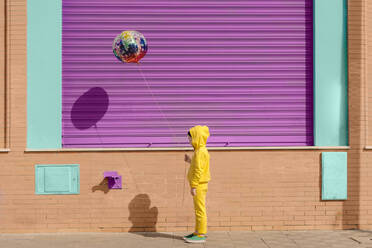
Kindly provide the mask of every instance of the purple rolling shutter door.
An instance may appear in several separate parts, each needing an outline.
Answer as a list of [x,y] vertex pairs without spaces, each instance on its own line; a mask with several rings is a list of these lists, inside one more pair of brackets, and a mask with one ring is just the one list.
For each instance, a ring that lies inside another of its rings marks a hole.
[[[174,0],[170,1],[154,0],[133,1],[113,0],[63,0],[63,51],[63,147],[174,147],[187,145],[187,129],[197,124],[210,126],[209,146],[300,146],[313,145],[313,109],[312,0],[232,0]],[[140,65],[120,63],[113,54],[111,48],[113,38],[123,30],[138,30],[148,39],[149,53],[140,61]]]

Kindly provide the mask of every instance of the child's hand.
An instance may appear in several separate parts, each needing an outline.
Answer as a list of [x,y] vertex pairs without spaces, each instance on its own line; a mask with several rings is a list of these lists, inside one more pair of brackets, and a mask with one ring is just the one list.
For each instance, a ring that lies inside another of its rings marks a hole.
[[185,156],[184,161],[190,163],[191,163],[191,159],[186,153]]
[[190,192],[192,196],[195,196],[196,194],[196,188],[191,188]]

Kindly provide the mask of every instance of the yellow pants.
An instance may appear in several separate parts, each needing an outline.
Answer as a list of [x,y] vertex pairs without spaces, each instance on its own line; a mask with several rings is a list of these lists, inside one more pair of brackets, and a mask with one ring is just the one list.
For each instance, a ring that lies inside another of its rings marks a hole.
[[200,183],[196,189],[196,194],[193,198],[195,213],[195,221],[196,219],[195,231],[199,233],[200,234],[206,234],[207,232],[207,225],[206,202],[206,194],[208,190],[208,183],[202,183],[201,185]]

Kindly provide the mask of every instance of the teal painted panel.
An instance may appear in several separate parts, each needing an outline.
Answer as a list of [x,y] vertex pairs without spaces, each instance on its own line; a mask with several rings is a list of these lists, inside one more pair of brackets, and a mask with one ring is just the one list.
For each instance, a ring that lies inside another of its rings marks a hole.
[[36,149],[45,148],[61,148],[62,127],[61,98],[61,59],[62,43],[61,39],[62,27],[62,0],[28,0],[27,3],[27,147]]
[[71,168],[69,167],[64,166],[61,166],[57,167],[45,167],[44,169],[45,185],[45,192],[70,192],[71,190]]
[[79,194],[80,192],[80,173],[79,166],[72,168],[71,187],[71,193],[74,194]]
[[75,164],[71,164],[67,165],[35,165],[35,194],[80,194],[80,176],[79,165]]
[[41,192],[45,192],[45,189],[44,184],[45,186],[44,179],[44,168],[38,168],[36,165],[35,170],[35,191],[36,193]]
[[347,152],[323,152],[322,155],[322,200],[346,200],[347,198]]
[[348,146],[348,114],[347,91],[347,0],[314,0],[314,146]]

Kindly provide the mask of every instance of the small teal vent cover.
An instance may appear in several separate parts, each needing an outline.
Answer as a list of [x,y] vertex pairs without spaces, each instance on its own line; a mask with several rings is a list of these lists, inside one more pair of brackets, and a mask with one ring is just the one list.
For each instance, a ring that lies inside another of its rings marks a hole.
[[346,200],[347,198],[347,152],[323,152],[322,155],[322,200]]
[[80,172],[78,164],[72,164],[64,165],[66,164],[56,165],[35,165],[35,194],[80,194]]

